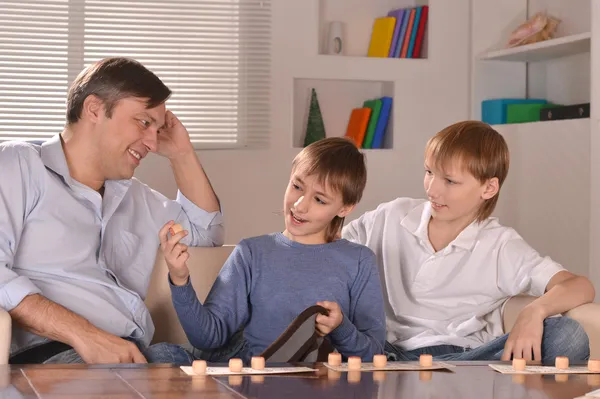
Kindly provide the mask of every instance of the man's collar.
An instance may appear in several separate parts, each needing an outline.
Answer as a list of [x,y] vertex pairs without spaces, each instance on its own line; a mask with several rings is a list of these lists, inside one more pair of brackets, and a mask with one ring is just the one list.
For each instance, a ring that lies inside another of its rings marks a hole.
[[46,167],[62,177],[65,183],[72,186],[73,180],[70,174],[62,144],[61,134],[58,134],[41,144],[41,157],[42,161]]

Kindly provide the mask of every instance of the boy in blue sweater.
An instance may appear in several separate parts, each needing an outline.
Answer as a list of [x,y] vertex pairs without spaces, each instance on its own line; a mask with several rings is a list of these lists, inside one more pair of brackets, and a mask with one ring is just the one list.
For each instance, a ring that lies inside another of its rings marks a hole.
[[247,363],[250,358],[261,353],[282,334],[292,321],[305,309],[316,304],[328,309],[328,315],[317,315],[315,328],[318,334],[327,337],[335,349],[345,357],[356,356],[371,362],[373,355],[382,353],[385,339],[385,320],[381,287],[374,253],[366,247],[338,238],[344,219],[360,200],[366,183],[366,169],[363,155],[350,141],[343,138],[329,138],[315,142],[304,149],[293,161],[291,177],[284,198],[285,231],[242,240],[236,247],[224,265],[204,304],[199,301],[189,279],[186,246],[178,242],[186,235],[186,231],[168,235],[172,222],[160,231],[161,246],[168,264],[173,304],[190,343],[201,351],[224,347],[239,329],[243,328],[243,344],[226,357],[240,357]]

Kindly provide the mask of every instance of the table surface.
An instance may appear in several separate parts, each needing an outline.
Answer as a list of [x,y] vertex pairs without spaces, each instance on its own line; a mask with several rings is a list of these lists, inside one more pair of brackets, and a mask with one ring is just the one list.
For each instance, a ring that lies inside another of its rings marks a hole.
[[360,372],[340,373],[332,371],[320,364],[296,364],[317,369],[314,373],[288,375],[213,377],[188,376],[180,368],[170,365],[114,365],[110,366],[58,365],[0,366],[0,398],[174,398],[200,397],[213,399],[274,398],[280,399],[309,398],[377,398],[381,399],[405,397],[420,398],[505,399],[533,398],[572,399],[600,388],[600,374],[542,375],[505,375],[492,370],[486,362],[457,363],[454,372],[442,371]]

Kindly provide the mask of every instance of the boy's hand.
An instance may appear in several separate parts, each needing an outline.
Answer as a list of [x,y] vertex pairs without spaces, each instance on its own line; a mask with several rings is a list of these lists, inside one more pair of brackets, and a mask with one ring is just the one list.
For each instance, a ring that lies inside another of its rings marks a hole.
[[335,302],[324,301],[316,303],[329,311],[328,315],[318,314],[316,318],[316,331],[320,336],[324,336],[330,333],[338,327],[342,323],[343,319],[343,315],[340,306]]
[[[188,261],[189,255],[186,245],[179,243],[180,240],[186,236],[188,232],[184,230],[175,233],[173,229],[174,222],[170,220],[159,232],[159,236],[161,248],[165,257],[166,262],[168,266],[170,277],[174,285],[181,286],[187,284],[189,276],[189,270],[186,262]],[[170,232],[170,238],[168,235]]]
[[541,348],[543,331],[543,325],[544,319],[542,315],[533,308],[525,307],[519,315],[510,333],[504,348],[501,360],[506,361],[511,360],[511,358],[523,358],[530,361],[533,360],[538,361],[542,360]]

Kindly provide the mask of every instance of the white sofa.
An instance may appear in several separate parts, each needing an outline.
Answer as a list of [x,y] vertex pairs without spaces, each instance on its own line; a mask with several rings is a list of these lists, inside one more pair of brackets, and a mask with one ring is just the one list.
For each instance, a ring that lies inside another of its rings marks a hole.
[[[159,250],[146,302],[149,308],[156,326],[156,330],[153,342],[187,343],[187,339],[179,323],[171,302],[170,291],[167,280],[168,269]],[[191,278],[198,297],[203,301],[206,297],[222,266],[235,246],[224,246],[213,248],[189,248],[191,258],[188,262],[191,272]],[[582,324],[589,337],[591,349],[591,357],[600,358],[600,304],[593,303],[581,306],[565,313]],[[504,329],[508,332],[512,328],[520,310],[536,298],[525,296],[513,297],[506,305],[503,316],[504,320]]]
[[0,308],[0,365],[5,365],[8,363],[8,359],[10,351],[11,335],[11,319],[9,313],[4,310],[5,309]]

